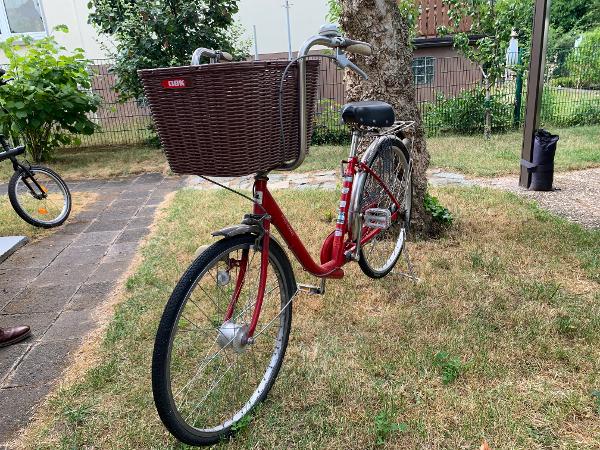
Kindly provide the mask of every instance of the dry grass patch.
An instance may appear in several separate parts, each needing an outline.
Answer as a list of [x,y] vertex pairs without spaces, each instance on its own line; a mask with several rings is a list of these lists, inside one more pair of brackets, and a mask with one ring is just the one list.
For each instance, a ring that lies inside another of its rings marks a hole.
[[[325,297],[299,296],[295,302],[291,340],[282,371],[267,401],[254,414],[253,421],[222,448],[247,448],[478,448],[485,437],[492,448],[591,448],[600,447],[600,407],[593,393],[600,390],[600,233],[587,231],[548,214],[510,194],[477,188],[436,190],[436,194],[457,216],[456,226],[441,240],[413,243],[411,254],[422,281],[418,286],[395,275],[376,282],[362,275],[356,265],[348,266],[347,279],[329,282]],[[117,309],[101,346],[99,362],[74,384],[62,388],[45,407],[44,419],[30,430],[23,445],[28,448],[181,448],[161,426],[153,406],[149,375],[153,338],[164,303],[198,246],[211,241],[210,231],[238,221],[248,206],[226,192],[179,191],[153,236],[142,250],[142,263],[126,284],[125,300]],[[281,191],[277,195],[314,254],[332,226],[330,217],[337,204],[335,193]],[[306,273],[296,272],[299,279],[307,279]]]
[[[481,135],[465,136],[439,136],[427,138],[427,143],[431,158],[431,167],[454,171],[476,176],[495,176],[518,173],[522,141],[522,132],[512,132],[505,134],[494,135],[490,141],[485,141]],[[560,136],[555,162],[556,170],[561,171],[596,167],[600,167],[600,147],[598,143],[600,136],[600,126],[588,126],[550,130]],[[317,146],[311,147],[309,155],[300,170],[305,171],[338,169],[340,160],[348,158],[348,146]]]
[[[0,194],[0,236],[17,235],[23,235],[34,241],[49,235],[55,232],[58,228],[48,229],[38,228],[31,225],[21,219],[14,210],[11,205],[7,195]],[[85,210],[94,202],[98,194],[94,193],[78,193],[72,193],[72,210],[70,215],[65,224],[75,220],[78,213]]]
[[[44,164],[53,169],[65,179],[72,180],[95,178],[108,178],[118,176],[127,176],[142,173],[155,172],[166,173],[168,169],[165,156],[161,150],[156,148],[140,146],[117,146],[113,147],[97,147],[66,149],[59,149],[53,155],[52,160]],[[13,172],[10,162],[5,161],[0,167],[0,182],[7,182]]]

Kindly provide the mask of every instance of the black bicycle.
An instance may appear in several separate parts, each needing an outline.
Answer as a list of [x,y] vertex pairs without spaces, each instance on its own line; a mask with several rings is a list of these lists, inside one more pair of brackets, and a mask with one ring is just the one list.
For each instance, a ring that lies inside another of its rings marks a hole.
[[[65,222],[70,213],[72,202],[70,192],[66,184],[59,175],[47,167],[30,165],[27,161],[21,163],[16,157],[25,153],[25,146],[10,147],[3,135],[0,135],[0,145],[2,149],[0,153],[0,162],[7,160],[11,161],[15,172],[9,181],[8,192],[10,203],[18,215],[24,220],[32,225],[43,228],[50,228],[58,226]],[[0,79],[0,86],[4,85],[10,81]],[[0,78],[6,73],[0,68]]]
[[59,175],[47,167],[30,165],[26,162],[20,162],[16,157],[25,153],[25,146],[10,148],[4,136],[0,135],[0,144],[4,150],[0,152],[0,162],[10,158],[15,172],[9,181],[8,192],[10,203],[18,215],[24,220],[32,225],[43,228],[50,228],[58,226],[65,222],[70,213],[72,201],[70,192],[66,184]]

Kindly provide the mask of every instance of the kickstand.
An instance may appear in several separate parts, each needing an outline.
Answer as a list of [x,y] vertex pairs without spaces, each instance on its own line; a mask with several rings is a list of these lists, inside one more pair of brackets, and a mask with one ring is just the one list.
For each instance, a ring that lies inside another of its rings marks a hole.
[[411,280],[416,284],[422,280],[415,275],[413,266],[411,262],[409,253],[408,248],[408,242],[404,242],[404,248],[402,253],[406,262],[408,273],[404,272],[395,272],[397,271],[391,272],[395,275],[405,277]]

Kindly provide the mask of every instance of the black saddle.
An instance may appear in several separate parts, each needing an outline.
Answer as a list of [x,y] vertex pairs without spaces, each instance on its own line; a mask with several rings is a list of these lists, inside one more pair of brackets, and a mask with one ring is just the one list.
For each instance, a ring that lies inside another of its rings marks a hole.
[[393,125],[395,121],[395,116],[392,106],[384,102],[378,101],[362,101],[349,103],[344,105],[341,112],[342,120],[345,124],[375,127],[388,127]]

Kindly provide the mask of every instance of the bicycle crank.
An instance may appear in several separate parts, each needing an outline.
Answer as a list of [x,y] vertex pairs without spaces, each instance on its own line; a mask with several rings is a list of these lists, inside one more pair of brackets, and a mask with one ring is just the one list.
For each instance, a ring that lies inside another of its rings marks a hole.
[[248,338],[248,333],[249,329],[248,325],[242,325],[234,323],[230,321],[225,321],[219,329],[219,334],[217,340],[218,343],[221,348],[229,348],[237,353],[241,353],[245,352],[248,344],[252,343],[252,340]]

